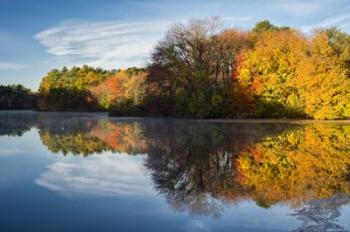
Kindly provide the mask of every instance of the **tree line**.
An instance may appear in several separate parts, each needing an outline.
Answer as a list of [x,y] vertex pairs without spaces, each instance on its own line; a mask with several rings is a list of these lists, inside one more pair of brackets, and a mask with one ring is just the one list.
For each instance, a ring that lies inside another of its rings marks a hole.
[[34,93],[29,89],[21,85],[0,85],[0,109],[16,109],[20,110],[31,109],[35,108],[37,99],[36,94]]
[[242,30],[235,28],[224,28],[218,19],[204,19],[202,20],[191,20],[187,23],[174,24],[157,44],[152,52],[151,61],[146,68],[130,68],[123,70],[106,70],[86,66],[80,67],[53,69],[42,80],[37,96],[37,107],[41,110],[99,110],[110,111],[112,115],[147,115],[202,118],[262,118],[275,117],[329,119],[346,119],[350,117],[350,35],[336,28],[316,29],[310,34],[305,34],[293,28],[273,25],[267,20],[259,22],[250,30]]

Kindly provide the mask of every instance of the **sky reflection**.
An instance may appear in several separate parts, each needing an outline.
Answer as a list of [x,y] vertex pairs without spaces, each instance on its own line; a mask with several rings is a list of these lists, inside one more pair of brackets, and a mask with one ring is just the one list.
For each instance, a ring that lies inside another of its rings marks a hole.
[[103,155],[94,155],[85,159],[73,158],[63,160],[49,165],[46,172],[39,176],[35,182],[41,186],[60,193],[65,196],[71,198],[107,196],[134,195],[148,195],[152,193],[152,186],[149,173],[144,164],[146,157],[145,155],[127,156],[127,154],[117,154],[107,153]]
[[[8,231],[17,231],[25,228],[50,230],[59,224],[66,225],[61,231],[68,230],[78,224],[88,231],[100,229],[111,231],[117,228],[124,231],[139,231],[141,228],[156,231],[349,231],[350,223],[347,219],[350,215],[349,201],[350,126],[339,124],[307,124],[303,125],[275,123],[259,124],[214,123],[180,120],[142,119],[109,119],[102,115],[27,113],[4,113],[0,114],[0,204],[5,206],[0,211],[0,224],[5,225]],[[29,220],[19,225],[11,223],[26,215]],[[33,223],[44,218],[52,223]],[[27,206],[34,203],[35,207]]]

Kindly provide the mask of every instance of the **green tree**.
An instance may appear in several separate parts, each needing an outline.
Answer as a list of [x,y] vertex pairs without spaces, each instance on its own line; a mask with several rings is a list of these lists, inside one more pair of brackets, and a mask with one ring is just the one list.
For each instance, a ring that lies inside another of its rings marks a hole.
[[88,89],[97,85],[109,78],[112,73],[112,71],[103,70],[99,68],[93,68],[85,65],[81,67],[73,67],[69,69],[65,66],[61,70],[55,69],[52,70],[43,78],[39,88],[39,93],[40,97],[39,102],[39,108],[42,110],[63,110],[67,109],[86,110],[99,109],[100,107],[96,103]]
[[0,109],[33,109],[37,107],[36,102],[37,104],[37,97],[35,93],[21,85],[7,85],[9,86],[0,85]]

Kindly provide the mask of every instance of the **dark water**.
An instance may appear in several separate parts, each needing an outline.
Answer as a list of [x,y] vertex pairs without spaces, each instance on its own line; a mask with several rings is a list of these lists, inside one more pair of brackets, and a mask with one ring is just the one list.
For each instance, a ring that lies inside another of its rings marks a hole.
[[265,231],[348,231],[350,227],[350,194],[350,126],[345,124],[318,123],[301,125],[286,123],[220,123],[178,120],[150,119],[108,119],[105,115],[56,113],[1,112],[0,120],[0,231]]

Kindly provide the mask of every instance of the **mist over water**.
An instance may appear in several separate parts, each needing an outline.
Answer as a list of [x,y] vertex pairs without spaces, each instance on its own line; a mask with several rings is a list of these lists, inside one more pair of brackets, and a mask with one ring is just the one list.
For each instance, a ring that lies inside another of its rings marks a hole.
[[339,123],[288,123],[284,122],[244,123],[145,118],[109,118],[103,114],[14,112],[0,112],[0,219],[1,231],[65,231],[69,230],[100,231],[349,231],[350,201],[350,125]]

